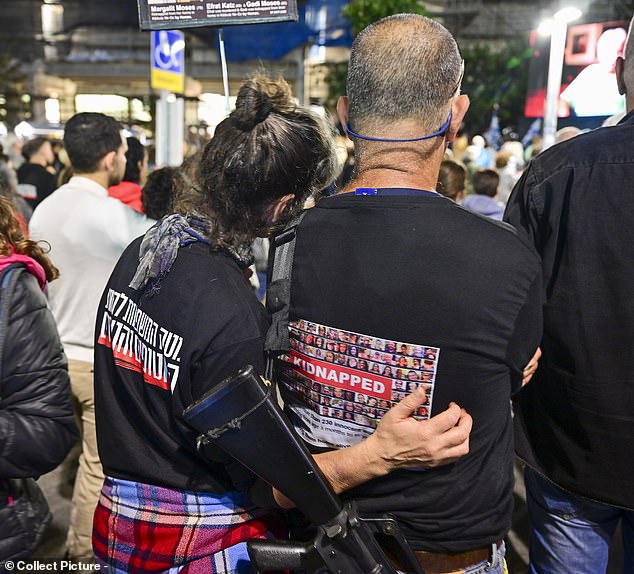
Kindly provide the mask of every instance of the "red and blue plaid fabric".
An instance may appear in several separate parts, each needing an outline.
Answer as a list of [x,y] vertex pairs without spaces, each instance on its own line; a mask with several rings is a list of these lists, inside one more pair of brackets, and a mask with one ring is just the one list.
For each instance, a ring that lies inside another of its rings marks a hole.
[[278,518],[254,507],[239,493],[228,493],[223,495],[179,490],[106,477],[95,513],[93,527],[93,546],[96,559],[111,574],[128,573],[166,572],[170,574],[248,574],[253,573],[246,550],[246,540],[253,538],[265,538],[280,534]]

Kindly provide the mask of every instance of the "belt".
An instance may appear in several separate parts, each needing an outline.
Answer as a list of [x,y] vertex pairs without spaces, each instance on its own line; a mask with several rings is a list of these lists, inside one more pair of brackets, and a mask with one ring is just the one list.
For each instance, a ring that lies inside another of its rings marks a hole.
[[[426,574],[447,574],[452,572],[461,571],[485,561],[493,562],[494,558],[494,554],[503,543],[502,539],[493,545],[460,553],[455,553],[447,554],[423,551],[414,551],[415,557]],[[390,557],[398,569],[402,569],[398,561],[395,556],[391,554]]]

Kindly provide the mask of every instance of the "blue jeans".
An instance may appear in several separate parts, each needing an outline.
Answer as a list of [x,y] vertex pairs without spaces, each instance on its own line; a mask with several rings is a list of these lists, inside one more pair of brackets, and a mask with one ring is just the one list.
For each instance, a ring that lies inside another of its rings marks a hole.
[[493,560],[491,562],[485,561],[470,568],[464,570],[464,574],[505,574],[505,545],[503,542],[497,549],[493,556]]
[[528,514],[531,528],[530,541],[530,574],[598,574],[606,571],[609,547],[618,522],[622,518],[623,541],[625,558],[623,573],[634,573],[634,512],[594,501],[565,491],[527,467],[525,473]]

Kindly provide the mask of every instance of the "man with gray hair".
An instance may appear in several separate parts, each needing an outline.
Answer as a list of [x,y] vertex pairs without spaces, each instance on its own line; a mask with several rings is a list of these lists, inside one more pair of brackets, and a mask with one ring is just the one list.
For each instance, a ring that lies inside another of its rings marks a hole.
[[632,232],[634,205],[631,194],[634,169],[634,43],[631,23],[624,56],[616,61],[616,75],[620,93],[626,96],[627,115],[615,126],[599,129],[556,145],[535,158],[524,173],[510,197],[504,219],[526,233],[541,255],[544,280],[544,312],[543,359],[534,380],[519,393],[515,417],[518,455],[528,463],[525,473],[529,518],[531,522],[530,571],[534,573],[560,573],[593,574],[606,571],[609,547],[618,522],[622,522],[625,562],[622,572],[634,572],[634,297],[634,244]]
[[[522,384],[523,370],[538,345],[541,328],[541,277],[538,254],[508,226],[468,211],[434,191],[446,146],[455,138],[470,101],[460,91],[463,63],[455,40],[445,28],[429,18],[403,13],[382,20],[363,30],[355,39],[350,59],[346,97],[338,103],[339,116],[355,146],[356,164],[353,180],[336,195],[323,199],[306,213],[296,232],[289,319],[290,352],[278,362],[277,375],[290,419],[338,493],[355,500],[361,513],[373,515],[392,514],[397,519],[425,572],[504,572],[504,537],[510,526],[513,501],[513,453],[510,396]],[[420,432],[453,412],[459,429],[469,412],[473,420],[468,453],[449,464],[432,464],[416,450],[430,444]]]

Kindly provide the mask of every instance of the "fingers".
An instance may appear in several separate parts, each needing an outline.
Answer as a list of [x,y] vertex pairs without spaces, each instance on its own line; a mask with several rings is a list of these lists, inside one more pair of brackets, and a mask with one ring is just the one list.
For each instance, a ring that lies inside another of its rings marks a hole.
[[[427,421],[426,424],[430,425],[430,431],[435,434],[439,434],[455,427],[464,416],[463,428],[469,424],[469,429],[466,433],[470,432],[472,421],[471,417],[455,403],[451,402],[446,410],[436,415]],[[415,412],[423,403],[426,397],[425,389],[419,388],[391,408],[383,418],[403,420],[412,416]]]
[[456,426],[457,428],[461,428],[466,433],[468,437],[472,429],[473,425],[473,419],[469,413],[465,409],[461,409],[461,416]]
[[395,416],[400,419],[409,418],[424,402],[426,397],[426,393],[425,389],[421,387],[422,388],[418,388],[405,398],[391,408],[385,416],[392,415],[390,416]]
[[462,408],[460,411],[460,416],[456,424],[444,431],[441,437],[445,447],[450,448],[466,444],[468,447],[468,442],[473,423],[472,417]]
[[446,410],[432,417],[429,421],[430,427],[432,427],[433,431],[437,433],[445,432],[451,429],[457,425],[461,418],[462,410],[457,404],[452,402]]
[[469,437],[473,422],[472,417],[455,403],[451,403],[446,410],[427,420],[418,420],[411,415],[424,398],[424,393],[414,392],[390,410],[379,423],[376,430],[365,442],[373,447],[374,459],[378,460],[387,473],[399,468],[435,467],[453,462],[469,452]]
[[535,352],[533,356],[529,362],[526,366],[524,371],[530,370],[535,371],[538,365],[538,362],[541,357],[542,353],[541,348],[538,347]]
[[463,409],[461,409],[461,415],[457,424],[446,433],[450,441],[453,440],[456,445],[461,445],[466,443],[468,453],[468,445],[469,439],[473,426],[473,418]]
[[469,453],[470,445],[469,438],[473,423],[472,417],[462,408],[460,411],[460,417],[456,425],[446,431],[438,437],[437,453],[429,463],[428,467],[435,467],[455,462]]
[[535,353],[529,362],[526,366],[523,372],[523,376],[522,385],[527,384],[531,379],[538,367],[538,363],[540,358],[542,354],[541,349],[538,347]]

